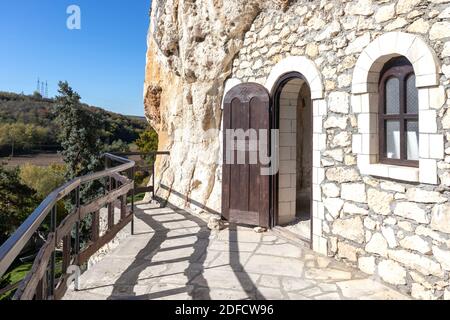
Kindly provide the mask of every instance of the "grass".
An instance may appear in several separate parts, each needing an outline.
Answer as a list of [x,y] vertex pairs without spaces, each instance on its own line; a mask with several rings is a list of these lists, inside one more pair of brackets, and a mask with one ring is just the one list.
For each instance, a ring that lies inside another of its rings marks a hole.
[[[15,284],[23,280],[31,269],[33,264],[33,262],[28,262],[30,263],[24,263],[10,271],[9,273],[5,275],[5,279],[9,274],[10,278],[10,285]],[[57,257],[56,261],[56,265],[55,276],[57,279],[60,275],[61,277],[62,269],[62,258]],[[4,300],[8,300],[11,299],[15,291],[16,290],[12,290],[0,296],[0,301]]]
[[[23,280],[32,267],[32,263],[31,262],[29,263],[25,263],[15,268],[7,274],[5,275],[5,279],[9,274],[10,278],[10,283],[13,284],[17,283]],[[14,292],[14,290],[7,292],[1,296],[0,297],[0,301],[3,300],[7,300],[11,298]]]

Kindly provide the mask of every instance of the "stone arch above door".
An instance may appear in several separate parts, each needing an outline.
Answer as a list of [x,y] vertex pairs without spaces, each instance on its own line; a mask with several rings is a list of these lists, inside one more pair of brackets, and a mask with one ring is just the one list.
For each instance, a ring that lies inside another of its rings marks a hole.
[[312,100],[323,99],[323,95],[324,96],[322,79],[319,71],[313,61],[303,56],[291,56],[282,60],[275,65],[272,69],[266,81],[265,86],[272,94],[275,85],[280,77],[290,72],[298,72],[303,75],[307,82],[311,90],[311,96]]
[[312,150],[313,148],[312,166],[312,247],[315,251],[327,255],[328,247],[327,239],[323,235],[323,231],[322,226],[325,219],[324,214],[324,207],[322,202],[321,185],[325,178],[325,171],[322,165],[321,158],[321,152],[326,149],[326,133],[323,128],[323,122],[327,112],[327,104],[324,98],[324,89],[321,74],[313,61],[303,56],[290,56],[277,63],[272,69],[265,83],[265,87],[273,95],[281,77],[289,73],[296,72],[302,75],[310,88],[311,94],[313,119]]

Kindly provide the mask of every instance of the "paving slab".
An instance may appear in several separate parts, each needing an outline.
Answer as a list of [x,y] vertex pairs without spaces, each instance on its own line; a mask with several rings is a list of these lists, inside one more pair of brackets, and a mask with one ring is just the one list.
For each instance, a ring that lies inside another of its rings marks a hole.
[[296,300],[409,299],[409,297],[347,265],[311,251],[307,246],[294,243],[275,232],[257,233],[251,228],[230,225],[228,229],[220,231],[210,231],[207,227],[206,222],[199,217],[178,209],[160,208],[153,204],[138,204],[136,208],[135,229],[137,234],[128,236],[117,247],[83,274],[80,280],[80,291],[76,291],[71,287],[63,299],[70,300],[205,300],[211,299],[240,300],[268,299],[281,300],[291,299]]

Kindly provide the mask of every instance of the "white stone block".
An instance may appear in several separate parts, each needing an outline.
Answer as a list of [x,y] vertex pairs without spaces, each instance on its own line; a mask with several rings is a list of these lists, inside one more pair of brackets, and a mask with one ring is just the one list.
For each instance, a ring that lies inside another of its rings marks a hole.
[[417,181],[419,178],[419,171],[417,168],[400,166],[389,166],[388,169],[388,177],[392,179],[407,181]]
[[[361,112],[364,113],[377,113],[379,108],[378,95],[379,94],[370,93],[365,94],[361,95]],[[379,74],[376,75],[379,77]]]
[[320,168],[321,166],[321,153],[322,152],[318,151],[313,150],[313,167]]
[[322,151],[326,149],[326,134],[314,133],[313,136],[313,150]]
[[351,97],[351,104],[353,112],[354,113],[361,113],[362,111],[362,95],[358,94],[353,94]]
[[362,137],[361,154],[374,155],[378,154],[378,148],[379,138],[378,134],[367,134],[365,133],[361,135]]
[[279,169],[280,174],[295,174],[296,172],[296,161],[290,160],[280,160],[280,164]]
[[295,147],[297,143],[296,139],[296,135],[295,133],[291,133],[283,132],[285,133],[280,133],[280,147]]
[[[296,195],[296,189],[294,188],[284,188],[279,190],[279,202],[288,202],[295,201]],[[290,208],[289,209],[290,211]]]
[[419,154],[420,158],[428,158],[430,157],[429,148],[429,134],[419,134]]
[[280,110],[280,119],[290,119],[288,120],[296,119],[297,115],[297,107],[295,106],[289,106],[281,105]]
[[291,132],[292,132],[292,120],[284,119],[280,119],[280,133]]
[[291,160],[291,147],[284,147],[284,146],[279,148],[279,155],[280,155],[279,159],[282,160]]
[[291,186],[291,174],[280,174],[279,177],[279,188],[290,188]]
[[437,129],[436,112],[435,110],[420,110],[419,113],[419,132],[422,133],[437,133]]
[[419,178],[421,183],[431,184],[435,184],[434,185],[438,183],[437,170],[437,161],[433,159],[420,159],[419,162],[419,168],[420,174]]
[[320,236],[314,235],[313,237],[313,241],[312,246],[314,251],[321,254],[326,255],[327,255],[328,251],[328,246],[327,239],[324,238]]
[[444,136],[441,134],[432,134],[430,135],[429,136],[429,158],[436,159],[440,159],[438,160],[444,159]]
[[313,193],[313,200],[321,202],[322,200],[321,189],[320,185],[315,184],[314,183],[312,187]]
[[352,152],[358,154],[362,153],[362,135],[360,134],[353,134],[352,137]]
[[313,133],[323,133],[323,117],[321,116],[314,116],[313,119]]
[[419,88],[418,91],[418,98],[419,110],[426,110],[430,109],[429,98],[429,89],[427,88]]
[[322,236],[323,235],[322,228],[322,220],[321,220],[317,218],[313,218],[313,234],[318,236]]

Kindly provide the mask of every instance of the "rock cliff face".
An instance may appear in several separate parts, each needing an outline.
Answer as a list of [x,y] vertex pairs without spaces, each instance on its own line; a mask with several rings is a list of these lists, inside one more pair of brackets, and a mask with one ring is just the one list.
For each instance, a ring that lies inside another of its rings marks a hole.
[[160,180],[159,196],[168,199],[173,204],[195,210],[212,209],[207,211],[220,211],[220,170],[218,163],[220,152],[220,145],[218,137],[221,120],[221,102],[224,82],[231,72],[233,59],[243,44],[243,38],[258,14],[268,4],[281,9],[285,8],[289,1],[283,0],[260,1],[222,0],[201,1],[185,0],[155,0],[152,5],[151,22],[148,38],[147,64],[144,91],[145,111],[150,124],[158,131],[160,139],[159,149],[171,151],[171,157],[161,157],[157,164],[157,175]]
[[[145,91],[145,104],[147,117],[160,136],[160,150],[171,151],[170,157],[161,157],[158,162],[158,195],[181,207],[197,210],[220,211],[221,201],[220,141],[221,105],[225,80],[229,78],[236,82],[255,82],[266,86],[274,71],[298,71],[304,75],[316,92],[311,91],[314,130],[312,171],[313,215],[313,249],[359,267],[363,271],[381,279],[420,299],[450,298],[450,139],[450,0],[298,0],[294,1],[256,0],[153,0],[149,35]],[[371,84],[379,75],[378,64],[384,63],[385,58],[397,54],[406,55],[414,67],[417,78],[419,116],[420,156],[419,167],[407,170],[400,166],[371,166],[379,154],[377,132],[378,94]],[[304,65],[305,58],[313,63],[318,73]],[[323,87],[323,94],[317,95],[317,87]]]

